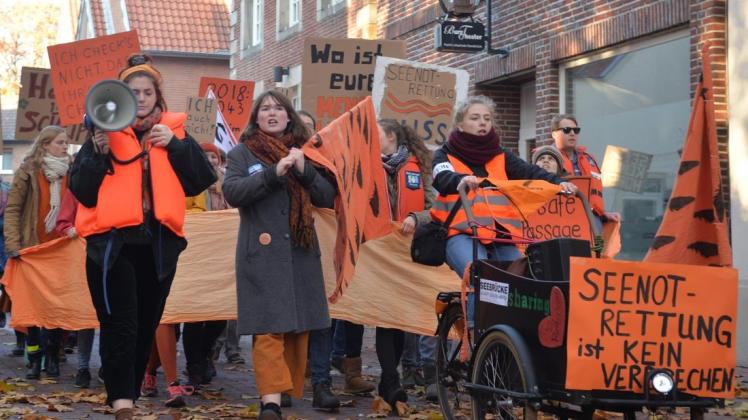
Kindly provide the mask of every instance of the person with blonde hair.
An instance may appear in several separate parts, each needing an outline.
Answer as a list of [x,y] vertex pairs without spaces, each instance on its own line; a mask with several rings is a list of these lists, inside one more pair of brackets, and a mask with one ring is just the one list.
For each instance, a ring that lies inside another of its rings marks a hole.
[[[21,249],[33,246],[60,237],[55,228],[62,198],[67,188],[67,173],[72,160],[67,152],[69,139],[63,127],[51,125],[41,130],[19,168],[15,173],[5,212],[5,223],[4,227],[6,251],[9,257],[18,258]],[[58,329],[47,330],[44,335],[41,328],[29,327],[26,339],[26,349],[30,366],[26,375],[26,379],[39,379],[44,354],[47,377],[59,377],[59,352],[62,330]],[[42,344],[42,336],[46,337],[46,342]]]

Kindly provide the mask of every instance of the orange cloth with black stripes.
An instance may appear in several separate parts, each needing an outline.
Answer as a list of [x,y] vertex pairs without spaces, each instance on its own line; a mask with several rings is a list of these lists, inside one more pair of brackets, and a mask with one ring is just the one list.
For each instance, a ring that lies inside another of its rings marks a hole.
[[[137,159],[132,163],[122,164],[112,161],[114,172],[105,176],[98,193],[97,207],[89,208],[79,204],[76,219],[76,228],[82,238],[114,229],[140,225],[144,222],[143,168],[143,159]],[[180,182],[169,161],[167,150],[161,146],[147,149],[147,157],[150,167],[150,182],[152,190],[152,210],[156,219],[162,224],[179,236],[184,237],[183,229],[185,212],[185,194]],[[141,144],[130,127],[122,131],[108,133],[110,152],[120,161],[128,161],[143,151]],[[170,128],[180,142],[185,136],[184,123],[186,114],[163,112],[160,123]]]

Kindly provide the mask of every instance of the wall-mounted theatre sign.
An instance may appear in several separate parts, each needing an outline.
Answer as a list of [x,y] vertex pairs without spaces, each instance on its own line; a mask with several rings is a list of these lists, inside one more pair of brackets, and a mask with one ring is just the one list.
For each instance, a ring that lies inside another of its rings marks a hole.
[[474,21],[462,21],[444,20],[435,27],[435,42],[437,51],[450,52],[479,52],[485,49],[485,28],[482,23]]

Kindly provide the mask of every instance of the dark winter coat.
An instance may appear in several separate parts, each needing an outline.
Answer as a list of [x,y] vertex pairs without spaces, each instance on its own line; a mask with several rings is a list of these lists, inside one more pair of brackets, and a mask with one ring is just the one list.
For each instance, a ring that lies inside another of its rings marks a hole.
[[[238,306],[238,332],[243,335],[252,334],[299,332],[329,327],[330,323],[318,242],[316,237],[310,250],[292,244],[289,220],[290,201],[286,188],[287,176],[276,176],[276,165],[267,165],[258,160],[245,145],[241,144],[228,153],[227,169],[223,189],[226,201],[240,211],[240,225],[236,250],[236,275]],[[294,172],[300,183],[308,190],[313,206],[332,208],[336,191],[332,184],[307,161],[303,173]]]

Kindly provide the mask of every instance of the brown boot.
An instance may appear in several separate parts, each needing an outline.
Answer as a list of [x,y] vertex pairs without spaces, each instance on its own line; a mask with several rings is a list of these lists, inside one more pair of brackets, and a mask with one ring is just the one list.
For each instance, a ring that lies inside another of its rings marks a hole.
[[345,392],[353,394],[367,393],[373,391],[375,387],[375,384],[362,378],[362,361],[360,357],[351,358],[350,356],[343,359],[343,366],[345,373]]
[[115,420],[130,420],[134,419],[134,409],[132,408],[120,408],[122,409],[118,409],[115,413]]

